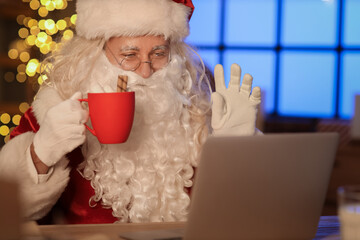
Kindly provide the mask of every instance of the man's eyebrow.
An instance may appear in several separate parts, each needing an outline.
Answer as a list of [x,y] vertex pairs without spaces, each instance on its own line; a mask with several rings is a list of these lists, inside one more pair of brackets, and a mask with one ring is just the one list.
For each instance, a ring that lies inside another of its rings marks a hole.
[[[128,51],[140,51],[140,49],[136,46],[125,46],[120,49],[121,52]],[[167,50],[169,49],[169,45],[157,45],[152,48],[152,51],[161,50]]]
[[122,51],[140,51],[140,49],[138,47],[134,46],[127,46],[123,47],[119,50]]
[[154,46],[152,49],[152,51],[161,50],[168,50],[169,49],[169,45],[157,45],[159,46]]

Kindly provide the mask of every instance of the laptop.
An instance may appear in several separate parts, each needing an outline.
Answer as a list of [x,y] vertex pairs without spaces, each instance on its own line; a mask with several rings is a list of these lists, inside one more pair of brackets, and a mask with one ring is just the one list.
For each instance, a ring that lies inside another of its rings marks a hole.
[[184,230],[135,232],[121,235],[127,239],[166,239],[205,240],[250,239],[311,239],[315,237],[335,157],[338,141],[338,133],[284,133],[282,134],[266,134],[262,136],[234,137],[210,137],[205,144],[201,156],[201,162],[196,172],[188,221]]
[[243,137],[210,137],[204,146],[199,167],[196,176],[189,218],[185,231],[185,240],[198,239],[312,239],[315,235],[323,206],[337,148],[338,133],[296,133],[294,134],[268,134],[263,136]]

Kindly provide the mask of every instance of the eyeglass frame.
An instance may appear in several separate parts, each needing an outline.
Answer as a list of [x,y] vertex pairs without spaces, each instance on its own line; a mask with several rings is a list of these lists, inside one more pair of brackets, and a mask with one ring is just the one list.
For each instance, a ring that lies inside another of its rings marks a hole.
[[[132,69],[123,69],[122,64],[122,62],[128,58],[129,57],[125,56],[124,57],[119,63],[119,61],[111,49],[107,44],[105,44],[105,48],[107,48],[112,56],[120,67],[124,70],[127,71],[135,71],[139,68],[142,63],[149,63],[151,68],[155,70],[152,65],[152,61],[141,61],[141,60],[137,55],[136,57],[139,61],[139,63],[137,67]],[[169,49],[168,58],[167,64],[162,67],[164,67],[168,65],[171,60],[171,53],[170,49]],[[167,47],[169,48],[170,48],[171,47]],[[160,67],[159,69],[161,69]]]

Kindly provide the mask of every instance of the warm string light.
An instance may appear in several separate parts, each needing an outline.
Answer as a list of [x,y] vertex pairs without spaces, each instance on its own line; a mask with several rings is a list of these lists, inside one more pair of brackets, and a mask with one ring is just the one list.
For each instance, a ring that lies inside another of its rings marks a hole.
[[[63,42],[69,40],[73,37],[76,20],[76,14],[59,20],[55,20],[49,17],[48,18],[49,12],[66,9],[70,0],[22,0],[23,2],[28,3],[30,8],[35,11],[40,16],[36,19],[22,15],[17,16],[16,20],[20,27],[18,31],[19,39],[14,40],[9,47],[8,55],[9,59],[18,60],[21,62],[18,66],[16,75],[12,72],[6,72],[4,75],[4,81],[9,82],[18,81],[19,83],[23,83],[32,79],[36,79],[34,88],[36,88],[44,82],[48,77],[45,75],[40,67],[41,64],[38,58],[31,57],[31,50],[34,49],[44,55],[60,49],[62,44],[54,41],[57,34],[61,34]],[[5,144],[9,139],[9,134],[13,128],[12,126],[16,126],[20,123],[21,114],[16,114],[12,116],[7,113],[0,113],[0,135],[4,137]],[[19,105],[19,113],[23,113],[29,108],[29,104],[24,102]]]

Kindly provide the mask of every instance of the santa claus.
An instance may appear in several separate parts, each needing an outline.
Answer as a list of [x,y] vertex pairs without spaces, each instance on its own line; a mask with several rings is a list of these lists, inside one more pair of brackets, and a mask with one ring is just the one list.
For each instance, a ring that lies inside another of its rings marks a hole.
[[[105,1],[91,0],[77,0],[77,17],[76,27],[77,35],[62,48],[44,61],[48,79],[39,91],[31,107],[24,115],[19,126],[12,133],[12,138],[2,149],[0,155],[0,174],[16,178],[20,182],[25,218],[39,220],[55,209],[61,209],[61,214],[67,223],[149,222],[154,221],[186,221],[190,201],[189,190],[193,184],[194,170],[197,166],[202,145],[209,135],[256,135],[255,123],[256,109],[260,102],[260,88],[252,88],[252,77],[246,73],[240,86],[241,69],[238,65],[232,64],[229,88],[225,87],[222,65],[217,65],[215,69],[216,92],[212,92],[202,63],[194,57],[193,50],[183,41],[190,31],[188,23],[194,8],[190,0],[109,0]],[[87,97],[88,92],[115,92],[118,75],[128,75],[127,90],[136,92],[136,101],[134,122],[128,142],[120,144],[101,144],[85,127],[84,122],[90,124],[87,107],[82,105],[78,99]]]

